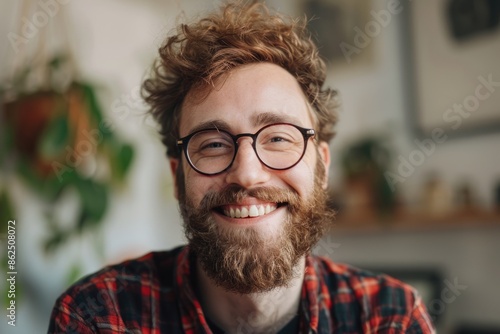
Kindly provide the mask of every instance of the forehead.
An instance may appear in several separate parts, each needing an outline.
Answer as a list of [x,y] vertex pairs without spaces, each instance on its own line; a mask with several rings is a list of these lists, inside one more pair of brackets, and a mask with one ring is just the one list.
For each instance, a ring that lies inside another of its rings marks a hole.
[[225,124],[229,131],[236,133],[256,131],[258,127],[272,123],[287,122],[306,127],[313,127],[312,115],[306,99],[296,79],[284,69],[276,65],[267,63],[259,63],[242,66],[233,70],[226,76],[218,80],[205,99],[200,101],[196,99],[196,92],[188,92],[181,110],[180,123],[180,133],[181,137],[201,128],[208,127],[212,124]]

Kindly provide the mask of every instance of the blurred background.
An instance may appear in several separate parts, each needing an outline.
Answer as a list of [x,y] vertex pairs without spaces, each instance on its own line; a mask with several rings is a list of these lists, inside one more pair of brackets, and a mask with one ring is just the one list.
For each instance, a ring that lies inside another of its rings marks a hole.
[[[393,275],[418,287],[440,333],[500,333],[500,242],[500,23],[500,3],[493,0],[422,0],[418,1],[354,0],[267,0],[268,5],[290,15],[312,17],[309,27],[328,65],[327,85],[339,90],[340,120],[331,148],[330,202],[340,212],[334,228],[316,247],[315,252],[338,261]],[[172,248],[185,242],[164,150],[138,91],[165,36],[179,23],[219,6],[220,2],[193,0],[117,0],[99,1],[43,0],[0,2],[0,159],[1,277],[7,272],[8,220],[16,220],[16,328],[9,326],[5,317],[0,322],[1,333],[45,333],[54,300],[76,279],[108,265],[152,251]],[[8,303],[6,279],[0,279],[1,305]]]

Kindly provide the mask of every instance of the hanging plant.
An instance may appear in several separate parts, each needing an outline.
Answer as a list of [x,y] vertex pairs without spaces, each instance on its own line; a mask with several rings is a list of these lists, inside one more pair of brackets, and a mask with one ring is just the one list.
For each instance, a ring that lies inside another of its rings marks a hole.
[[[26,186],[43,204],[45,221],[49,232],[42,246],[46,254],[52,254],[71,239],[90,231],[95,232],[102,224],[109,208],[111,192],[123,185],[134,158],[134,148],[120,138],[105,121],[97,97],[97,86],[81,79],[78,75],[66,35],[56,40],[66,41],[61,52],[51,52],[56,55],[50,57],[48,29],[40,29],[38,46],[30,58],[22,52],[15,56],[10,67],[15,69],[11,78],[0,83],[0,189],[0,212],[3,219],[0,223],[0,233],[5,236],[7,220],[16,217],[15,208],[23,205],[16,204],[7,184],[13,178],[19,178]],[[58,222],[57,210],[68,193],[76,194],[78,208],[73,222]],[[23,1],[22,16],[28,16],[29,2]],[[62,26],[55,30],[66,34],[68,27]],[[64,17],[62,9],[58,17]],[[77,270],[72,268],[73,277]],[[2,264],[8,263],[3,258]]]
[[[3,168],[13,170],[46,205],[46,215],[51,234],[45,243],[44,248],[47,252],[53,251],[72,236],[80,234],[88,228],[99,226],[108,208],[108,201],[110,190],[123,182],[132,162],[134,153],[132,146],[121,141],[104,121],[102,111],[97,101],[94,87],[88,83],[73,82],[62,94],[51,88],[28,93],[8,91],[3,95],[16,95],[13,99],[4,103],[2,127],[3,159],[9,166]],[[54,215],[54,211],[63,195],[67,190],[75,190],[79,199],[79,211],[76,222],[69,228],[62,228]],[[53,59],[47,66],[59,65],[59,60]],[[107,173],[98,173],[98,169],[107,171]]]

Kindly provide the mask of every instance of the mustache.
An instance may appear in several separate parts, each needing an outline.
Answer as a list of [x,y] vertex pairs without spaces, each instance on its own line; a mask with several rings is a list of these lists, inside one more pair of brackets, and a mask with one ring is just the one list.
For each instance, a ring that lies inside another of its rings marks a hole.
[[249,197],[255,198],[261,201],[283,204],[285,203],[291,206],[297,205],[300,201],[298,194],[291,190],[274,187],[261,187],[249,189],[244,188],[238,185],[231,185],[219,191],[210,191],[204,196],[200,204],[200,209],[208,211],[221,206],[232,203],[238,203]]

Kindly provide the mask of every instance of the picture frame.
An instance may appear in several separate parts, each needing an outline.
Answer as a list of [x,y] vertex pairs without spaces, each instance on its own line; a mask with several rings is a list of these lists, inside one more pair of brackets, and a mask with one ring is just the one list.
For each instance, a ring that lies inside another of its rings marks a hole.
[[[500,3],[492,1],[442,0],[422,0],[404,3],[402,43],[404,47],[403,56],[408,98],[408,105],[412,127],[421,136],[430,136],[437,128],[449,137],[483,134],[500,131]],[[474,4],[480,2],[485,6],[476,9]]]

